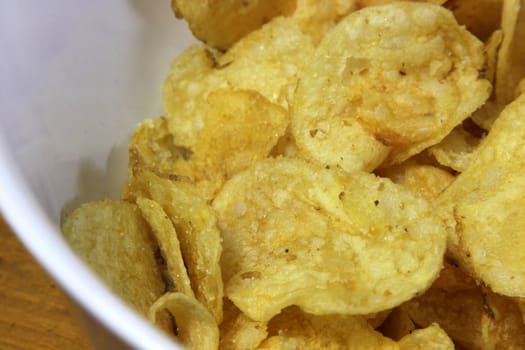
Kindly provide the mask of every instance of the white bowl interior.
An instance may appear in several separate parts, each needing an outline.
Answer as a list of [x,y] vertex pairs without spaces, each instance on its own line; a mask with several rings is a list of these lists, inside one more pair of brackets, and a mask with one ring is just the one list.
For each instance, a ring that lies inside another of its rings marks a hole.
[[185,23],[175,19],[170,9],[170,1],[130,0],[100,0],[78,1],[58,0],[40,1],[22,0],[16,1],[0,0],[0,51],[3,57],[0,67],[0,176],[0,208],[26,246],[79,304],[112,331],[137,348],[166,348],[175,345],[134,314],[116,298],[80,263],[63,242],[59,229],[61,212],[77,206],[82,202],[107,197],[117,197],[126,176],[127,140],[136,124],[144,118],[159,116],[162,112],[161,86],[172,58],[194,40]]

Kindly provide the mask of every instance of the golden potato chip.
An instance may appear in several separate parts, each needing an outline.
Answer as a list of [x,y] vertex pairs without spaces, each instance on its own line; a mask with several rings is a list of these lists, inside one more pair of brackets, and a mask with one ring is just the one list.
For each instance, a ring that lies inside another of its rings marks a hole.
[[323,1],[313,0],[297,0],[296,8],[292,15],[293,19],[297,22],[303,32],[307,33],[312,39],[314,44],[318,44],[324,36],[326,32],[336,25],[336,24],[342,17],[355,10],[356,10],[355,1],[353,0],[327,0]]
[[453,219],[450,223],[453,229],[449,231],[448,246],[450,252],[456,261],[475,278],[484,282],[494,291],[500,294],[519,297],[525,295],[525,245],[524,232],[525,217],[522,210],[525,184],[525,178],[522,164],[519,160],[525,157],[525,122],[523,116],[525,112],[525,94],[506,107],[496,120],[490,132],[473,155],[468,167],[443,193],[438,200],[439,206],[446,210],[448,216]]
[[292,129],[301,156],[324,165],[338,166],[346,170],[364,169],[370,171],[383,162],[387,165],[400,162],[443,139],[451,130],[480,106],[489,97],[491,84],[478,73],[484,68],[483,45],[456,22],[451,13],[440,6],[426,3],[400,2],[365,8],[349,15],[327,34],[317,48],[311,61],[299,81],[292,109]]
[[173,223],[179,239],[183,258],[187,268],[192,287],[198,301],[202,303],[212,314],[219,324],[222,319],[222,309],[223,287],[219,262],[222,250],[220,233],[216,226],[216,221],[213,211],[198,191],[194,184],[171,177],[164,178],[146,169],[134,169],[128,189],[130,199],[141,197],[148,198],[160,204]]
[[289,104],[287,100],[290,90],[294,91],[297,79],[303,68],[309,61],[313,54],[314,48],[310,38],[302,32],[295,21],[290,18],[278,18],[274,19],[259,30],[253,32],[243,38],[224,54],[217,57],[216,71],[224,77],[230,87],[238,89],[255,90],[272,102],[287,108]]
[[523,45],[523,37],[525,33],[525,4],[520,0],[503,0],[502,27],[503,37],[500,49],[498,55],[495,90],[495,102],[501,105],[508,104],[518,96],[517,89],[519,83],[525,76],[525,66],[523,63],[525,60],[525,45]]
[[214,90],[228,87],[227,83],[222,76],[215,74],[216,57],[206,46],[193,45],[181,53],[171,64],[169,73],[163,85],[163,101],[168,120],[168,131],[178,136],[174,140],[176,144],[185,147],[193,146],[196,136],[202,125],[205,114],[203,107],[209,93]]
[[131,138],[128,146],[129,154],[129,169],[141,167],[168,173],[176,172],[184,175],[191,172],[182,168],[186,164],[183,162],[191,156],[191,149],[183,146],[178,146],[175,142],[173,135],[169,132],[166,118],[162,117],[154,119],[146,119],[137,126]]
[[188,177],[197,184],[207,198],[211,198],[227,178],[250,165],[254,161],[266,158],[286,130],[288,123],[288,113],[281,107],[270,102],[255,91],[222,89],[214,91],[209,94],[205,105],[200,108],[204,113],[201,127],[190,146],[186,147],[176,144],[178,133],[172,134],[168,131],[165,119],[149,120],[141,124],[134,134],[130,144],[130,154],[131,166],[141,166]]
[[415,324],[421,327],[427,327],[434,323],[438,323],[452,339],[459,344],[468,348],[479,349],[481,345],[480,341],[481,337],[481,320],[484,302],[481,290],[477,289],[453,290],[446,290],[435,288],[431,288],[423,295],[407,302],[402,307],[408,314]]
[[266,322],[254,321],[249,318],[245,315],[230,301],[227,298],[224,303],[224,319],[220,326],[220,344],[219,349],[224,350],[237,350],[256,349],[267,336],[267,326]]
[[274,1],[252,0],[195,1],[191,0],[172,0],[172,7],[177,17],[184,17],[187,21],[191,30],[196,37],[211,46],[221,49],[227,49],[238,40],[250,32],[260,27],[267,22],[273,17],[292,13],[295,8],[295,4],[296,0]]
[[433,324],[426,328],[414,330],[414,331],[404,337],[398,342],[400,350],[427,350],[431,349],[448,350],[454,350],[455,348],[452,341],[443,330],[437,324]]
[[448,167],[459,172],[463,172],[467,168],[472,152],[476,149],[479,144],[480,140],[464,130],[463,126],[459,126],[454,129],[438,144],[430,148],[429,152],[432,154],[441,165]]
[[503,2],[502,0],[449,0],[443,5],[452,11],[455,17],[460,24],[465,25],[467,29],[481,40],[484,41],[489,38],[492,33],[500,28],[501,17]]
[[445,235],[444,227],[427,202],[385,179],[366,173],[348,173],[332,169],[321,168],[297,159],[278,158],[255,163],[251,168],[236,175],[226,183],[213,202],[223,237],[223,256],[221,260],[227,296],[250,318],[261,321],[268,320],[286,306],[296,305],[313,314],[366,314],[392,308],[428,288],[441,269]]
[[173,224],[161,206],[156,202],[146,198],[138,197],[136,203],[140,210],[143,216],[150,226],[153,232],[162,255],[166,263],[170,280],[174,285],[176,291],[183,293],[194,298],[194,295],[185,265],[183,260],[179,242]]
[[308,36],[302,33],[295,22],[288,18],[276,18],[265,26],[245,37],[224,54],[213,53],[204,46],[192,46],[181,54],[172,64],[163,88],[163,99],[168,119],[170,133],[177,134],[176,143],[183,146],[192,146],[195,139],[195,135],[201,128],[206,113],[202,109],[207,100],[208,94],[212,91],[224,88],[255,90],[272,102],[287,108],[289,90],[294,88],[298,75],[313,53],[313,46]]
[[472,120],[478,125],[482,128],[486,130],[490,130],[494,122],[500,114],[502,110],[503,106],[496,104],[493,100],[489,100],[479,109],[472,115]]
[[103,200],[84,204],[66,217],[61,230],[72,248],[97,274],[113,291],[140,313],[146,316],[151,305],[161,296],[165,289],[160,270],[157,264],[154,253],[156,246],[147,223],[136,206],[124,201]]
[[208,97],[208,111],[204,120],[204,124],[198,135],[194,146],[191,150],[192,154],[187,161],[192,170],[192,174],[187,174],[198,184],[204,181],[208,183],[207,195],[210,199],[223,183],[227,179],[239,171],[244,169],[254,162],[266,158],[280,137],[284,135],[288,122],[288,114],[283,108],[270,102],[255,91],[243,91],[219,90],[211,93]]
[[505,349],[514,349],[516,350],[525,348],[525,325],[518,305],[511,299],[489,292],[485,297],[486,305],[482,321],[482,350]]
[[148,315],[151,322],[156,324],[160,313],[166,310],[174,317],[176,325],[177,337],[188,349],[198,350],[205,349],[217,349],[219,344],[219,331],[213,315],[201,304],[194,298],[185,294],[176,292],[177,293],[167,293],[160,297],[151,307]]
[[374,330],[363,317],[357,316],[328,315],[322,316],[311,315],[303,312],[298,307],[290,307],[285,309],[271,320],[268,325],[269,337],[259,349],[342,349],[371,349],[393,350],[398,348],[397,344]]
[[377,173],[382,176],[390,178],[394,182],[403,186],[415,194],[428,200],[433,200],[453,181],[455,177],[447,171],[432,165],[423,164],[411,159],[403,163],[382,169],[378,169]]

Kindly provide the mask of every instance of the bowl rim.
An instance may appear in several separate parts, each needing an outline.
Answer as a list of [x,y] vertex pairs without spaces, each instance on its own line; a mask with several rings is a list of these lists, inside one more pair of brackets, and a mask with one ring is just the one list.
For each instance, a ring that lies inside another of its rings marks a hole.
[[184,349],[181,345],[165,336],[144,318],[140,316],[128,306],[107,287],[72,251],[62,237],[60,229],[45,212],[33,193],[12,156],[4,137],[0,137],[0,182],[2,186],[0,193],[0,211],[17,237],[36,259],[69,296],[106,328],[131,347],[141,349]]

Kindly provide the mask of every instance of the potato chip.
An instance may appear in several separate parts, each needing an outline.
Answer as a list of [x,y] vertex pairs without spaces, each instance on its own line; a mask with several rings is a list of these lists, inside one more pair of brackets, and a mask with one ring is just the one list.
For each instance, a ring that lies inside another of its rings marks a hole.
[[194,292],[198,301],[202,303],[214,316],[219,324],[222,319],[222,309],[223,287],[219,262],[222,250],[220,233],[217,228],[214,214],[207,202],[199,193],[194,184],[172,177],[164,178],[146,169],[133,169],[133,175],[128,186],[128,191],[130,198],[143,197],[151,199],[160,204],[173,223],[178,236],[183,257]]
[[335,26],[340,19],[351,12],[356,10],[357,8],[354,0],[327,0],[323,1],[313,0],[297,0],[296,8],[292,15],[293,19],[297,22],[303,32],[307,33],[312,38],[313,43],[317,45],[328,31]]
[[389,178],[394,182],[403,186],[415,194],[428,200],[433,200],[453,181],[455,177],[447,171],[432,165],[423,164],[411,158],[403,163],[386,168],[376,170],[377,174]]
[[192,146],[195,139],[195,135],[201,128],[205,114],[202,108],[210,92],[224,88],[255,90],[272,102],[287,108],[289,89],[294,88],[299,73],[313,52],[313,46],[309,37],[302,33],[293,19],[276,18],[265,26],[245,37],[223,55],[212,52],[204,46],[192,46],[181,54],[172,64],[163,88],[163,99],[168,118],[170,132],[177,135],[176,141],[179,145]]
[[303,312],[298,307],[288,307],[270,321],[268,327],[270,337],[258,349],[342,349],[371,349],[398,350],[397,344],[374,330],[363,317],[355,316],[330,315],[320,316],[311,315]]
[[286,15],[292,13],[295,8],[295,0],[275,1],[251,0],[202,1],[184,0],[172,0],[172,7],[177,17],[184,17],[187,21],[191,30],[196,37],[211,46],[221,49],[227,49],[238,40],[250,32],[258,28],[275,16]]
[[196,133],[192,146],[185,147],[176,143],[178,133],[172,134],[168,131],[166,119],[149,120],[141,124],[134,134],[130,144],[130,158],[132,166],[142,166],[187,177],[197,184],[207,198],[212,198],[223,182],[237,172],[245,168],[255,161],[266,158],[286,130],[288,123],[288,113],[281,107],[270,102],[255,91],[222,89],[209,93],[206,103],[201,108],[204,113],[201,129]]
[[146,119],[137,126],[131,138],[128,146],[129,154],[129,164],[130,168],[142,167],[163,172],[170,173],[176,172],[182,175],[192,172],[182,169],[185,164],[184,160],[188,159],[191,155],[191,149],[187,147],[177,145],[172,134],[168,131],[168,124],[166,118],[161,117],[154,119]]
[[468,167],[443,193],[438,200],[439,204],[452,218],[448,244],[449,251],[458,263],[475,278],[484,282],[494,291],[500,294],[519,297],[525,295],[525,270],[523,266],[525,259],[525,244],[524,233],[525,217],[522,211],[525,180],[521,159],[525,156],[525,145],[523,136],[525,132],[525,94],[506,107],[496,120],[491,130],[474,154]]
[[211,51],[205,46],[193,45],[181,53],[171,64],[169,73],[163,85],[163,101],[168,120],[168,130],[177,136],[175,143],[184,147],[191,147],[196,139],[196,135],[202,126],[205,115],[203,107],[209,93],[214,90],[228,87],[227,83],[222,76],[214,74],[216,59]]
[[480,140],[464,130],[463,126],[459,126],[454,129],[438,144],[430,148],[429,152],[432,154],[441,165],[448,167],[459,172],[463,172],[468,166],[469,161],[473,151],[476,149],[479,144]]
[[268,320],[286,306],[298,305],[307,312],[318,314],[340,313],[345,314],[366,314],[392,308],[428,288],[441,269],[445,232],[443,226],[428,203],[389,181],[366,173],[348,173],[331,169],[320,168],[297,159],[278,158],[260,162],[229,180],[216,197],[213,204],[223,236],[223,256],[221,260],[227,296],[250,318],[261,321]]
[[211,93],[208,97],[208,111],[204,120],[204,124],[198,135],[190,157],[187,161],[192,170],[192,174],[187,174],[198,184],[203,181],[209,183],[206,197],[211,198],[224,181],[236,173],[248,167],[251,163],[266,158],[277,142],[280,137],[284,135],[288,122],[288,115],[282,107],[273,104],[255,91],[247,91],[218,90]]
[[523,321],[519,307],[514,301],[508,298],[490,292],[485,296],[486,306],[482,321],[482,350],[503,349],[525,349],[525,325]]
[[455,17],[460,24],[465,25],[467,29],[481,40],[484,41],[488,39],[492,33],[500,28],[501,17],[503,1],[501,0],[447,0],[444,6],[452,11]]
[[135,205],[122,201],[102,200],[84,204],[65,218],[62,228],[65,238],[73,249],[97,274],[113,291],[140,313],[146,316],[150,307],[163,292],[165,288],[159,268],[156,261],[154,253],[156,246],[147,223],[142,217],[140,212]]
[[430,349],[449,350],[454,350],[455,348],[452,341],[443,330],[437,324],[433,324],[426,328],[415,330],[401,339],[398,343],[400,350],[426,350]]
[[238,350],[255,349],[259,346],[261,342],[265,340],[268,334],[266,322],[253,321],[245,315],[230,301],[227,298],[224,303],[224,320],[220,326],[220,344],[219,348],[222,350]]
[[515,99],[518,95],[516,90],[521,79],[525,78],[525,66],[523,63],[525,60],[525,45],[522,44],[525,33],[525,4],[520,0],[503,0],[502,27],[503,37],[500,49],[498,55],[495,90],[495,100],[497,104],[504,105],[509,103]]
[[180,292],[189,296],[194,297],[194,295],[183,259],[177,234],[170,219],[160,205],[156,202],[146,198],[138,197],[136,203],[140,210],[143,216],[150,226],[153,232],[162,255],[167,265],[167,270],[170,280],[174,285],[176,291]]
[[176,292],[177,293],[166,293],[154,303],[149,311],[149,318],[152,323],[156,324],[160,313],[166,310],[174,317],[176,323],[177,333],[177,338],[189,349],[198,350],[205,349],[217,349],[219,344],[219,331],[213,315],[201,304],[194,298],[185,294]]
[[223,55],[218,56],[216,71],[224,77],[230,87],[238,89],[255,90],[272,102],[287,108],[288,104],[287,98],[291,90],[295,90],[297,79],[303,68],[309,61],[313,54],[314,48],[310,38],[302,32],[295,21],[290,18],[278,18],[274,19],[259,30],[251,33],[242,39]]
[[324,165],[338,166],[346,170],[372,170],[382,163],[387,165],[400,162],[443,139],[453,128],[472,113],[489,97],[491,84],[478,73],[484,67],[483,44],[455,22],[451,13],[439,6],[426,3],[401,2],[365,8],[349,15],[324,37],[299,82],[292,109],[292,128],[301,156]]

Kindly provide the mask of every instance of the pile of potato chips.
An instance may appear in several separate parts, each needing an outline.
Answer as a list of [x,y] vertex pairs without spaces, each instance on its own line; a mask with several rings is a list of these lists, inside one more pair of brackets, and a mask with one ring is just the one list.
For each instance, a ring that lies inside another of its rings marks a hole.
[[211,1],[172,0],[175,14],[186,19],[195,36],[207,44],[191,46],[173,61],[164,86],[165,116],[146,120],[137,127],[129,145],[129,178],[120,200],[104,200],[83,205],[65,218],[62,231],[71,245],[113,290],[144,316],[191,349],[525,349],[525,57],[525,0],[465,0],[397,2],[382,0],[233,0]]

